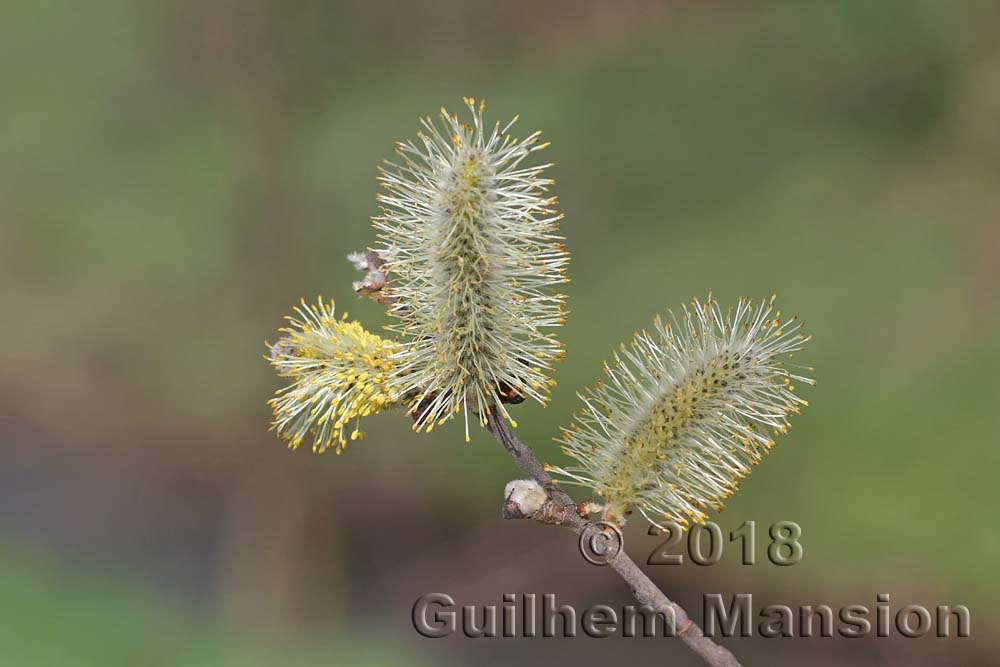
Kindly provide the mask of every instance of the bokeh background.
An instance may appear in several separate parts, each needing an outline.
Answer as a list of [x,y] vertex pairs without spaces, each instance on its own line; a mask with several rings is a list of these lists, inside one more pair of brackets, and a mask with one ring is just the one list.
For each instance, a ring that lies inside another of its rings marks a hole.
[[[409,609],[421,594],[446,591],[463,604],[499,604],[504,592],[551,592],[576,607],[630,602],[620,579],[581,560],[569,532],[498,518],[503,484],[518,472],[485,432],[466,445],[457,424],[417,438],[398,414],[369,419],[367,440],[338,457],[287,451],[268,430],[267,398],[280,384],[260,355],[294,302],[323,293],[375,330],[387,320],[377,304],[356,299],[345,254],[373,242],[377,163],[442,104],[458,109],[463,95],[486,98],[491,119],[522,115],[521,131],[545,131],[572,257],[566,358],[551,407],[519,406],[520,435],[550,461],[562,460],[551,439],[577,406],[574,390],[597,379],[604,355],[659,311],[711,290],[720,301],[772,293],[816,335],[808,354],[819,381],[795,427],[716,519],[727,532],[747,520],[800,522],[806,553],[797,567],[741,566],[735,544],[714,567],[647,567],[664,589],[700,618],[702,593],[754,593],[755,603],[874,604],[877,592],[891,593],[892,604],[965,604],[973,611],[971,639],[739,640],[725,642],[749,662],[776,664],[997,664],[1000,534],[997,530],[1000,212],[1000,8],[996,3],[905,0],[810,2],[417,1],[13,1],[0,4],[0,309],[5,338],[0,361],[0,664],[16,666],[608,664],[697,664],[679,643],[666,640],[428,640],[412,631]],[[642,561],[660,541],[635,522],[627,534],[629,550]]]

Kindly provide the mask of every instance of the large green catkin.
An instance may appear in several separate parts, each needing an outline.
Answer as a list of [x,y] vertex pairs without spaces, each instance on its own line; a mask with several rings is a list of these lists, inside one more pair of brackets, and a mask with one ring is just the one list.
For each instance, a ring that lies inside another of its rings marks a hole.
[[590,486],[605,502],[605,520],[621,524],[630,509],[636,509],[652,522],[670,519],[684,526],[705,521],[709,507],[718,510],[752,468],[774,444],[774,438],[789,428],[788,417],[808,403],[794,393],[793,380],[813,384],[812,379],[799,375],[788,359],[808,341],[794,317],[782,323],[773,298],[755,303],[744,298],[724,315],[715,301],[694,302],[666,324],[657,318],[653,335],[641,332],[605,367],[606,379],[581,396],[586,406],[560,440],[564,452],[577,460],[577,466],[551,469],[569,481]]
[[540,144],[538,131],[519,141],[508,133],[514,121],[504,127],[483,125],[483,105],[467,99],[471,125],[442,109],[440,126],[425,118],[417,141],[398,142],[399,164],[388,163],[378,176],[385,191],[379,197],[382,213],[373,219],[383,246],[377,250],[385,258],[386,296],[396,322],[388,328],[400,335],[400,347],[394,358],[399,370],[393,381],[393,391],[408,398],[416,429],[429,430],[460,412],[465,415],[467,440],[470,409],[481,423],[494,408],[514,424],[503,405],[507,393],[547,403],[552,364],[562,356],[562,345],[545,329],[563,324],[564,295],[552,293],[552,287],[567,280],[564,271],[568,258],[556,235],[559,216],[547,188],[553,182],[541,175],[549,165],[522,167],[524,159],[548,144]]

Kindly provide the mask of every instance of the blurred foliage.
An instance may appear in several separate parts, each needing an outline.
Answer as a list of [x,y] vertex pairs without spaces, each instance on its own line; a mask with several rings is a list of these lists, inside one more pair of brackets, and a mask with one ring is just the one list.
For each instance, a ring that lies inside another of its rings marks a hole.
[[80,571],[69,577],[44,557],[7,546],[0,557],[0,586],[6,603],[0,613],[0,647],[7,665],[73,665],[77,667],[106,667],[113,665],[212,667],[262,667],[280,664],[298,667],[345,664],[361,667],[394,664],[420,665],[419,659],[406,654],[384,639],[337,630],[336,626],[309,639],[293,635],[281,639],[224,628],[210,618],[195,616],[156,591],[137,586],[126,577]]

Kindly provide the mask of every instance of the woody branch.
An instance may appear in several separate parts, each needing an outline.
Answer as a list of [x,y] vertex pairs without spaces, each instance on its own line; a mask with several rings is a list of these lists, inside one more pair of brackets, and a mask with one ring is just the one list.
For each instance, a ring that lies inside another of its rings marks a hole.
[[[704,635],[702,630],[679,605],[671,601],[635,563],[622,548],[613,548],[608,551],[616,554],[608,560],[610,566],[629,586],[637,601],[663,614],[665,619],[673,619],[675,635],[712,667],[740,667],[740,663],[731,652]],[[529,518],[545,523],[561,525],[580,535],[590,524],[580,513],[580,508],[554,481],[532,450],[511,433],[505,422],[494,413],[489,414],[487,427],[492,435],[498,440],[522,471],[538,483],[546,493],[547,499],[537,510],[528,515],[507,500],[504,509],[504,518]]]

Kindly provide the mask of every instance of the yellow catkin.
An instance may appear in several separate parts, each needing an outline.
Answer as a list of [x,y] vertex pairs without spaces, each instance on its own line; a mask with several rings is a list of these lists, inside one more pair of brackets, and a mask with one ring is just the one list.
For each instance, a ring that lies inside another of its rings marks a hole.
[[[349,440],[364,440],[364,434],[357,426],[360,418],[375,414],[393,405],[389,381],[394,365],[391,356],[395,348],[393,343],[365,330],[357,321],[347,321],[345,312],[339,319],[335,317],[335,304],[319,299],[316,305],[303,303],[295,309],[297,317],[289,317],[290,326],[280,330],[283,336],[270,347],[267,358],[281,376],[291,381],[269,401],[274,413],[273,429],[294,449],[300,446],[307,434],[313,437],[313,452],[322,453],[333,447],[339,455]],[[348,435],[348,423],[356,425]]]

